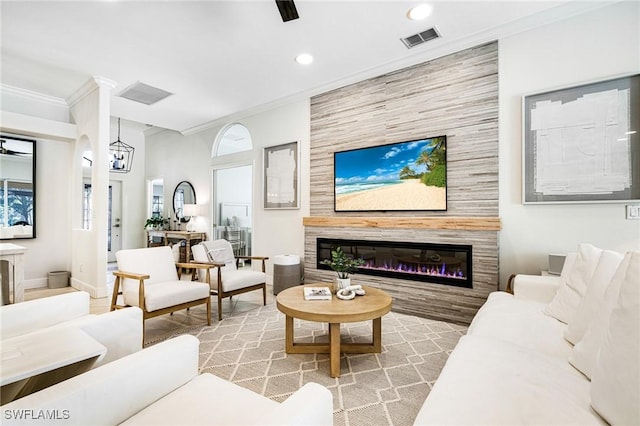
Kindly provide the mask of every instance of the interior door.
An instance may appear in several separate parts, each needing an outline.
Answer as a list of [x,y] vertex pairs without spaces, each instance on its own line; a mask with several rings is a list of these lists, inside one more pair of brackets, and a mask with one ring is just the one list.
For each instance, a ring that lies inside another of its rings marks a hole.
[[115,253],[122,248],[122,214],[121,191],[121,182],[117,181],[110,181],[109,187],[108,216],[108,262],[116,262]]

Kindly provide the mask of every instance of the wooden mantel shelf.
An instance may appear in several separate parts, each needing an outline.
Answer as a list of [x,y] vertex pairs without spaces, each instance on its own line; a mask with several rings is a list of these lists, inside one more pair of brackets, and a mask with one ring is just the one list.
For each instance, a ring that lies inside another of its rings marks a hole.
[[376,228],[404,228],[423,229],[456,230],[499,231],[501,228],[501,222],[499,217],[352,217],[316,216],[316,217],[303,217],[303,225],[310,227],[353,227]]

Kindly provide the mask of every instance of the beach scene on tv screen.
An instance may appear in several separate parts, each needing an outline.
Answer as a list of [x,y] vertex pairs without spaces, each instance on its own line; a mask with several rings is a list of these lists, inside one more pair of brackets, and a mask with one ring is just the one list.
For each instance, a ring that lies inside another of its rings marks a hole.
[[431,210],[446,210],[446,136],[440,136],[431,138],[340,152],[336,152],[334,156],[335,184],[335,211]]

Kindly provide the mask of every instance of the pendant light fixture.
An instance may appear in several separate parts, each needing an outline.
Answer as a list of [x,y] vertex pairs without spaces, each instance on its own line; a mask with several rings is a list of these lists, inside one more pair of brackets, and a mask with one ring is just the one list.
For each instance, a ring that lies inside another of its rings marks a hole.
[[120,118],[118,118],[118,134],[117,141],[110,143],[109,170],[111,172],[128,173],[131,169],[135,148],[125,143],[120,140]]

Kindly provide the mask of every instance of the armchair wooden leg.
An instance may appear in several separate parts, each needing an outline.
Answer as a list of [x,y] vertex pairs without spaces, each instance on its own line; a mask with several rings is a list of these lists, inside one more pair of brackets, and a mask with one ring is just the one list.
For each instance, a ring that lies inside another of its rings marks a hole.
[[210,326],[211,324],[211,299],[210,296],[206,304],[207,308],[207,325]]
[[117,298],[120,293],[119,294],[120,282],[120,277],[116,276],[115,280],[114,285],[111,303],[110,310],[110,311],[114,311],[116,309],[117,299]]
[[266,284],[263,284],[262,291],[263,289],[263,305],[266,306]]
[[218,293],[218,320],[221,321],[222,319],[222,299],[220,293]]

